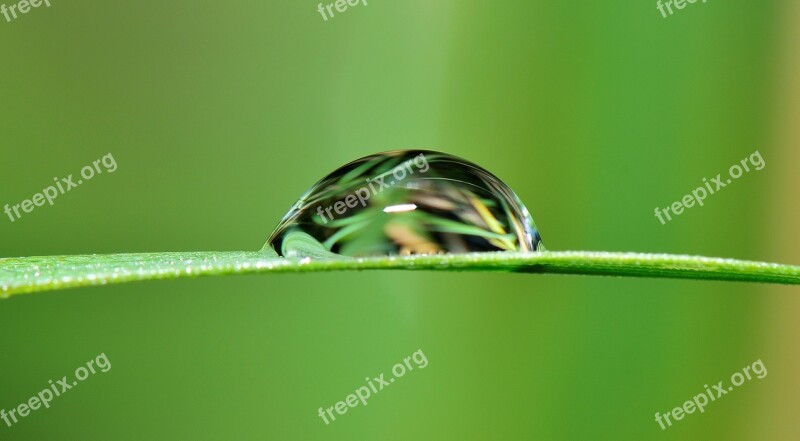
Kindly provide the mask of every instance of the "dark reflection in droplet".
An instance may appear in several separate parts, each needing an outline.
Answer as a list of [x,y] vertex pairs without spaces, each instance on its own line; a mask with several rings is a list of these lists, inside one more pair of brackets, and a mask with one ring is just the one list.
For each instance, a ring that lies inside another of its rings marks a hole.
[[285,216],[267,241],[265,248],[273,247],[281,256],[319,258],[475,252],[480,251],[534,251],[544,249],[539,233],[528,211],[511,189],[488,171],[468,161],[445,153],[423,150],[400,150],[370,155],[343,166],[323,178],[302,196]]

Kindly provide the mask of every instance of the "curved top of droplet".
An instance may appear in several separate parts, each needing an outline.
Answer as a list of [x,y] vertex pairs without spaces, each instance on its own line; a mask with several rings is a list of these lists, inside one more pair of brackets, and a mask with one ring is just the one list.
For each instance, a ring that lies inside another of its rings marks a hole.
[[270,236],[264,248],[273,249],[283,256],[323,258],[472,252],[479,251],[534,251],[544,249],[539,233],[527,209],[509,187],[488,171],[466,160],[444,153],[426,150],[397,150],[367,156],[344,165],[326,176],[314,185],[295,203]]

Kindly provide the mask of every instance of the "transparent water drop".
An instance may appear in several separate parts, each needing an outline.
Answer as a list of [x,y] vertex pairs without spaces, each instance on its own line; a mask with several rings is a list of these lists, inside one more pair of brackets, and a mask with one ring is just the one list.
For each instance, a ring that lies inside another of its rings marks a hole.
[[264,247],[265,251],[275,251],[283,257],[329,258],[498,251],[534,251],[544,249],[539,233],[528,211],[512,190],[490,172],[466,160],[444,153],[425,150],[399,150],[370,155],[340,167],[315,184],[297,201],[272,233]]

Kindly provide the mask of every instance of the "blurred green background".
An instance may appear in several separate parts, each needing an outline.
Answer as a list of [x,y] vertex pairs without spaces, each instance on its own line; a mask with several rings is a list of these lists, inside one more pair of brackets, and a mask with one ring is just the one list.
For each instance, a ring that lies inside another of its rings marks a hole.
[[[162,251],[258,249],[290,205],[318,178],[350,160],[382,150],[425,147],[458,155],[484,166],[507,182],[529,207],[549,249],[673,252],[800,264],[798,187],[800,91],[800,7],[793,1],[710,1],[687,6],[664,19],[651,1],[562,2],[536,1],[372,0],[324,22],[314,1],[177,1],[97,2],[55,0],[9,23],[0,16],[0,153],[0,204],[16,204],[110,151],[119,164],[116,172],[99,176],[13,223],[0,218],[0,256]],[[368,272],[230,277],[141,283],[22,296],[0,303],[0,408],[10,409],[104,351],[113,366],[9,428],[0,423],[0,439],[243,439],[587,439],[796,439],[800,370],[799,288],[735,283],[511,274]],[[666,206],[758,149],[767,163],[664,226],[653,216],[655,206]],[[653,419],[760,358],[770,373],[662,431]],[[316,415],[419,348],[430,362],[327,426]]]

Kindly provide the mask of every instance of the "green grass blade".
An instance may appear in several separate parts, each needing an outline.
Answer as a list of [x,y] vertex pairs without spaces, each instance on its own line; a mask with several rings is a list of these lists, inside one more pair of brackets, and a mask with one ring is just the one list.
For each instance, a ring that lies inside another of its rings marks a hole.
[[698,279],[743,281],[767,283],[800,284],[800,266],[684,255],[576,251],[520,253],[502,252],[352,259],[286,259],[278,257],[271,251],[249,252],[174,252],[127,254],[56,256],[12,258],[0,258],[0,296],[5,297],[16,294],[137,281],[189,277],[242,274],[387,269],[454,271],[493,271]]

